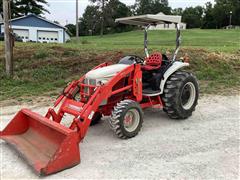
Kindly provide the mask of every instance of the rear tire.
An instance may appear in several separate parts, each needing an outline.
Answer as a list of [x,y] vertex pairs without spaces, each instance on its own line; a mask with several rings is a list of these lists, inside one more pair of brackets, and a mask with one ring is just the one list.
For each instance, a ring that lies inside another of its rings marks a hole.
[[111,127],[115,133],[118,137],[124,139],[131,138],[137,135],[139,132],[142,126],[143,120],[143,113],[141,108],[139,104],[136,102],[132,100],[123,100],[115,106],[110,119],[109,118],[109,123]]
[[167,113],[170,118],[175,119],[185,119],[191,116],[196,107],[199,95],[199,90],[198,83],[196,77],[191,74],[191,73],[184,71],[176,71],[176,72],[172,74],[166,82],[164,92],[162,97],[163,103],[164,101],[164,106],[163,110]]

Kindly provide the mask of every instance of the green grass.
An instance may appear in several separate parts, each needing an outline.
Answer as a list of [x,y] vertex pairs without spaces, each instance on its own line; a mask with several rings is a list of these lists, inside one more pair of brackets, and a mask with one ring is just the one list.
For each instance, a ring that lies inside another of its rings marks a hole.
[[[182,30],[182,47],[191,48],[203,48],[208,50],[215,51],[233,52],[240,49],[240,30],[203,30],[196,29],[192,30]],[[98,36],[86,37],[81,37],[81,41],[84,42],[80,48],[89,49],[105,50],[128,49],[141,49],[143,46],[143,31],[135,31],[131,32],[115,34],[110,35],[106,35],[102,38]],[[172,30],[166,31],[165,29],[161,31],[148,31],[149,39],[149,48],[156,50],[167,49],[171,49],[175,47],[175,43],[176,31]],[[63,46],[67,47],[79,48],[79,44],[75,42],[76,43],[70,43]]]
[[[181,46],[184,48],[202,48],[210,51],[233,52],[240,50],[240,30],[224,30],[220,29],[212,30],[208,30],[193,29],[189,30],[182,30],[182,42]],[[71,42],[60,45],[66,48],[72,48],[87,51],[99,51],[122,50],[127,49],[131,50],[143,48],[143,31],[140,30],[136,31],[106,35],[101,38],[100,36],[88,36],[80,37],[80,41],[78,43],[74,37]],[[149,38],[149,48],[153,50],[160,50],[173,49],[175,46],[176,30],[153,30],[148,32]],[[30,44],[30,46],[45,47],[50,47],[54,44]],[[18,43],[18,46],[26,46],[26,43]],[[0,46],[3,44],[0,42]]]
[[[74,39],[71,43],[59,44],[17,43],[14,49],[14,78],[7,78],[4,72],[4,60],[3,43],[0,41],[0,100],[13,99],[23,99],[27,97],[43,95],[47,96],[52,95],[56,96],[58,91],[64,87],[67,82],[77,78],[89,70],[94,66],[106,61],[117,62],[120,57],[129,54],[135,54],[143,56],[143,31],[136,31],[124,33],[106,35],[102,38],[98,36],[84,37],[78,42]],[[201,93],[218,93],[231,88],[239,89],[240,85],[240,30],[196,30],[186,30],[182,32],[182,49],[180,52],[179,57],[186,53],[190,55],[191,63],[189,70],[195,73],[200,81]],[[167,50],[173,51],[175,44],[175,31],[149,31],[149,46],[151,52],[157,50],[164,52]]]

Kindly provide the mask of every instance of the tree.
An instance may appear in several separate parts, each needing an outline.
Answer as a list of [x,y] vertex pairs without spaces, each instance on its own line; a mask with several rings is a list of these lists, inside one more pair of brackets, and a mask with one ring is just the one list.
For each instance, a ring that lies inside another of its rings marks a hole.
[[101,16],[102,12],[99,10],[99,6],[96,6],[92,5],[87,7],[84,12],[82,18],[80,18],[80,34],[83,35],[94,35],[100,32],[100,31],[103,32],[103,30],[101,30]]
[[240,1],[238,0],[215,0],[216,4],[214,6],[214,15],[216,19],[217,17],[217,27],[220,28],[224,26],[228,26],[230,22],[229,23],[230,17],[230,11],[232,11],[232,24],[235,25],[240,25]]
[[176,9],[172,9],[171,13],[173,14],[171,15],[177,15],[182,16],[183,12],[183,9],[181,8],[174,8]]
[[67,29],[67,30],[71,37],[75,36],[76,32],[76,25],[72,24],[68,24],[65,26]]
[[[47,1],[45,0],[11,0],[11,17],[14,18],[26,15],[30,13],[37,14],[35,15],[40,15],[46,12],[49,13],[49,11],[44,7],[47,5]],[[0,2],[0,12],[2,12],[2,0]]]
[[131,16],[132,14],[130,7],[127,6],[123,3],[118,0],[110,0],[108,4],[106,6],[105,11],[108,16],[106,16],[106,29],[105,31],[109,33],[114,32],[120,32],[127,31],[132,29],[132,26],[127,25],[123,24],[119,24],[115,23],[115,19],[117,18]]
[[160,12],[164,13],[165,14],[171,14],[171,9],[168,5],[168,0],[136,0],[135,7],[135,11],[137,15],[150,14],[156,14]]
[[[15,9],[13,1],[10,1],[10,6],[11,6],[11,13],[13,13]],[[3,14],[3,0],[0,1],[0,13]],[[11,14],[11,15],[13,15]],[[13,8],[13,9],[12,9]]]
[[204,16],[202,20],[202,27],[200,28],[207,29],[212,29],[217,27],[217,21],[216,23],[217,19],[214,16],[214,10],[212,5],[209,1],[207,4],[206,2],[206,8],[204,10]]
[[137,15],[150,14],[151,12],[151,6],[152,0],[136,0],[136,11]]
[[187,28],[200,28],[202,23],[203,9],[204,11],[203,7],[199,6],[195,6],[197,7],[192,7],[186,8],[183,12],[182,17],[182,21],[186,23],[187,23]]
[[154,0],[152,4],[151,5],[152,14],[156,14],[160,12],[161,12],[168,15],[171,14],[171,7],[168,6],[168,0]]
[[49,11],[43,6],[47,5],[47,1],[45,0],[15,0],[14,3],[15,1],[16,10],[18,14],[16,15],[19,16],[26,15],[30,13],[37,14],[35,15],[40,15],[44,13],[45,12],[49,13]]
[[0,15],[4,14],[3,13],[3,1],[1,0],[0,3]]
[[96,3],[97,3],[101,13],[100,18],[101,28],[100,33],[101,37],[103,36],[104,32],[105,19],[106,15],[105,11],[105,7],[108,1],[109,0],[90,0],[91,2]]
[[105,33],[109,33],[120,32],[131,30],[133,29],[133,27],[128,25],[120,24],[115,23],[115,19],[117,18],[129,16],[132,14],[130,7],[127,6],[123,3],[118,0],[109,0],[105,7],[104,11],[106,15],[104,19],[104,26],[102,30],[101,20],[101,16],[102,14],[101,9],[98,5],[94,5],[88,6],[87,7],[84,12],[82,18],[80,18],[80,25],[82,35],[95,35],[101,33],[101,31]]
[[202,24],[202,28],[221,28],[230,24],[230,10],[232,13],[232,20],[231,24],[234,25],[240,25],[240,1],[238,0],[215,0],[215,4],[214,7],[211,3],[207,3],[204,11],[204,15]]

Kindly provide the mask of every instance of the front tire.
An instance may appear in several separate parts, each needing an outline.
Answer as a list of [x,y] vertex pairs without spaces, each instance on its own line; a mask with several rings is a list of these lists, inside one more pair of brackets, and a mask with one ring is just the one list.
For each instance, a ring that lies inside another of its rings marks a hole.
[[115,133],[118,137],[124,139],[131,138],[137,135],[139,132],[142,126],[143,120],[143,113],[141,108],[139,104],[136,102],[132,100],[123,100],[115,106],[110,119],[109,118],[109,123],[111,127]]
[[163,110],[167,113],[170,118],[175,119],[185,119],[191,116],[196,107],[199,95],[199,89],[198,85],[197,80],[191,73],[184,71],[177,71],[171,75],[167,81],[165,86],[164,93],[162,97],[164,103],[164,107]]

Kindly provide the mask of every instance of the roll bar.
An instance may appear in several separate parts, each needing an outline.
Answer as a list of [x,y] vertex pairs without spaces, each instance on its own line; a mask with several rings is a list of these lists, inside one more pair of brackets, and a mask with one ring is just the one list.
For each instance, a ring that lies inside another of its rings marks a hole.
[[146,57],[149,57],[148,46],[148,36],[147,32],[150,26],[153,25],[161,24],[166,23],[174,23],[176,26],[177,31],[176,38],[176,46],[175,51],[173,55],[172,61],[175,61],[176,59],[177,53],[178,53],[181,41],[180,27],[179,23],[181,22],[181,16],[168,15],[162,14],[164,13],[160,13],[155,15],[151,14],[146,14],[144,15],[127,17],[119,18],[116,19],[115,22],[123,23],[124,24],[135,25],[144,27],[144,50]]
[[[176,46],[175,51],[173,55],[172,61],[175,61],[179,50],[180,49],[181,41],[181,35],[180,26],[177,22],[176,24],[175,22],[177,31],[176,34]],[[144,27],[144,50],[146,57],[149,57],[148,44],[148,30],[151,25],[152,24],[148,24],[148,25]]]
[[176,46],[172,61],[175,61],[176,59],[176,57],[180,48],[181,42],[181,36],[180,25],[178,24],[176,24],[177,29],[176,38]]

